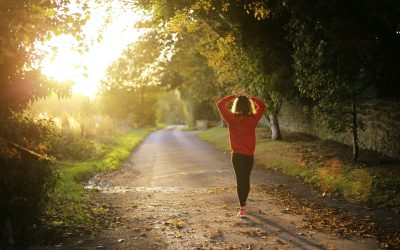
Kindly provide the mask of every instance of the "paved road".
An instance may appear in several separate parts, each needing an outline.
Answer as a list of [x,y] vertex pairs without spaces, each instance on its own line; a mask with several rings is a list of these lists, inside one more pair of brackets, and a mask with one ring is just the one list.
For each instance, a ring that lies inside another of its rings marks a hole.
[[79,240],[72,240],[65,245],[65,249],[236,249],[376,249],[376,243],[374,239],[349,238],[345,239],[333,234],[320,232],[316,230],[311,232],[303,227],[304,220],[302,216],[290,213],[277,203],[273,196],[263,189],[263,185],[276,182],[268,172],[256,166],[252,174],[252,188],[249,198],[249,207],[251,214],[246,220],[235,217],[238,207],[234,175],[229,156],[217,150],[211,145],[197,139],[195,132],[185,132],[178,126],[172,126],[153,133],[145,139],[120,170],[95,177],[90,184],[101,190],[96,199],[100,203],[108,204],[112,215],[110,225],[95,235]]

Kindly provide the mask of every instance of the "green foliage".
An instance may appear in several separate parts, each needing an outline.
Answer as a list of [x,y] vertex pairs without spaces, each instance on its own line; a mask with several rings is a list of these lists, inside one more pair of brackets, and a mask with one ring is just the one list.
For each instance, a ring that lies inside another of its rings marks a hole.
[[[342,43],[336,40],[343,36],[343,32],[351,32],[348,30],[338,30],[341,29],[349,29],[349,25],[343,26],[342,20],[340,16],[328,18],[323,18],[328,20],[319,21],[319,17],[315,13],[312,17],[318,20],[297,21],[294,17],[291,22],[295,51],[294,55],[296,74],[296,84],[303,95],[310,97],[314,100],[316,104],[315,108],[316,112],[328,126],[337,132],[342,132],[351,126],[351,112],[344,112],[343,107],[350,106],[354,97],[359,95],[365,87],[366,80],[362,79],[363,61],[363,54],[356,44]],[[311,10],[319,12],[328,6],[319,6],[320,9],[316,8]],[[317,28],[310,23],[318,23]]]
[[[225,85],[229,91],[229,85],[233,87],[230,91],[235,90],[234,84],[252,93],[261,97],[268,105],[268,110],[278,115],[282,98],[287,97],[291,97],[295,91],[292,79],[292,71],[291,46],[285,38],[286,33],[284,26],[287,21],[286,13],[277,13],[267,18],[254,18],[241,10],[242,6],[241,3],[231,3],[229,10],[222,14],[224,20],[219,19],[208,22],[216,27],[215,22],[219,23],[219,26],[225,27],[226,32],[219,32],[217,37],[208,36],[203,41],[203,52],[209,60],[210,67],[215,71],[218,76],[219,83]],[[274,5],[268,6],[261,2],[254,1],[251,8],[261,7],[256,12],[268,7],[268,12],[275,7]]]
[[203,131],[202,131],[196,135],[202,140],[207,141],[216,145],[217,148],[221,150],[228,151],[230,150],[230,146],[228,138],[227,129],[225,128],[213,127],[213,128]]
[[[400,4],[396,2],[375,0],[371,1],[357,0],[350,3],[339,1],[328,2],[322,1],[293,1],[289,3],[292,16],[288,27],[290,31],[295,50],[294,56],[301,86],[307,87],[306,80],[310,80],[312,85],[316,85],[316,81],[322,81],[321,85],[331,90],[334,82],[340,84],[340,88],[344,88],[344,98],[353,92],[358,90],[360,84],[364,84],[369,79],[373,80],[380,95],[391,96],[398,96],[400,92],[396,83],[399,61],[400,49],[393,44],[398,44],[398,16],[400,12]],[[321,87],[309,94],[315,95]],[[389,88],[392,93],[387,93]]]
[[[189,100],[188,109],[190,114],[194,110],[191,106],[199,104],[207,100],[200,95],[217,96],[227,93],[247,91],[262,98],[267,103],[268,109],[273,117],[274,130],[279,132],[278,115],[283,98],[292,96],[295,92],[293,81],[291,46],[286,37],[285,25],[287,24],[288,12],[277,12],[270,16],[271,9],[281,9],[280,4],[275,2],[253,1],[214,1],[201,0],[197,1],[172,2],[164,1],[169,5],[162,5],[152,2],[136,1],[141,7],[154,10],[154,15],[150,25],[164,34],[172,34],[176,36],[173,46],[173,55],[170,62],[166,63],[162,80],[167,81],[168,85],[178,87],[183,95],[199,97],[199,100]],[[209,98],[210,103],[215,102],[215,99]],[[275,136],[279,139],[280,135]]]
[[[336,132],[343,132],[350,128],[354,135],[355,152],[357,147],[357,130],[360,126],[357,116],[358,104],[366,97],[373,97],[369,93],[377,92],[381,95],[396,96],[400,94],[395,71],[399,71],[400,50],[398,45],[400,4],[393,2],[375,0],[371,1],[359,0],[353,2],[316,0],[312,1],[230,1],[226,0],[216,1],[207,0],[187,1],[148,1],[136,0],[137,5],[154,12],[153,19],[147,24],[168,37],[168,43],[171,48],[171,35],[176,38],[172,40],[174,53],[179,54],[183,51],[194,58],[198,58],[192,50],[199,52],[207,61],[208,66],[216,77],[212,84],[218,93],[247,91],[262,98],[267,103],[271,130],[279,132],[278,116],[283,98],[294,98],[300,93],[304,96],[313,100],[315,104],[315,113],[328,127]],[[188,85],[183,72],[192,72],[184,67],[180,72],[168,69],[163,77],[172,86],[183,86],[184,90],[204,86],[203,81]],[[194,71],[203,72],[200,68],[194,67]],[[199,93],[208,93],[202,89]]]
[[115,134],[119,133],[128,129],[132,129],[131,121],[114,119],[106,115],[99,115],[100,111],[99,108],[101,100],[90,100],[86,97],[75,95],[68,99],[59,99],[54,96],[50,98],[33,103],[30,110],[37,117],[51,121],[54,126],[52,128],[52,134],[45,144],[50,155],[61,161],[92,160],[102,157],[107,148],[104,148],[106,144],[111,143],[114,138]]
[[179,90],[183,98],[189,98],[189,96],[198,101],[210,100],[211,97],[217,94],[217,89],[215,85],[216,79],[214,72],[208,67],[206,58],[200,54],[198,50],[194,47],[193,41],[187,40],[178,40],[174,45],[175,50],[170,60],[163,65],[163,70],[162,74],[174,74],[179,76],[178,82],[168,81],[169,79],[162,78],[161,84],[165,87],[173,86]]
[[216,85],[216,77],[214,73],[207,64],[207,59],[198,52],[191,41],[183,39],[178,41],[174,45],[175,51],[170,60],[164,63],[160,78],[161,86],[167,89],[174,88],[179,91],[181,99],[184,101],[187,112],[186,120],[189,125],[194,125],[194,121],[197,119],[213,119],[216,117],[214,111],[214,105],[215,101],[214,97],[218,94],[218,88]]
[[4,145],[0,145],[4,151],[0,153],[0,230],[0,248],[9,249],[14,249],[23,248],[27,241],[33,224],[38,222],[38,217],[41,213],[56,182],[57,178],[57,174],[55,166],[49,161],[41,158],[26,151],[13,147],[8,147],[8,151],[5,155],[4,149]]
[[2,123],[0,127],[0,215],[0,230],[2,233],[0,236],[0,248],[6,247],[17,248],[22,246],[27,238],[28,234],[28,230],[32,224],[37,222],[37,218],[42,210],[48,195],[51,191],[56,179],[56,172],[53,164],[46,157],[32,152],[34,151],[39,153],[45,155],[47,151],[45,144],[50,141],[54,133],[54,130],[51,122],[47,120],[33,118],[26,113],[13,113],[11,117],[6,117],[2,119]]
[[59,166],[61,179],[56,183],[55,191],[49,204],[47,209],[45,218],[47,223],[54,228],[68,226],[73,228],[93,223],[95,213],[89,208],[91,193],[84,187],[84,183],[97,172],[116,169],[121,166],[122,161],[128,158],[128,157],[134,149],[154,128],[147,128],[145,129],[135,130],[119,133],[115,133],[109,136],[108,142],[100,142],[96,140],[90,140],[95,147],[102,149],[102,154],[95,159],[90,159],[84,158],[80,160],[71,161],[71,164]]
[[156,106],[159,93],[157,86],[157,79],[154,79],[154,73],[157,69],[157,60],[160,55],[158,39],[148,35],[148,40],[144,40],[131,45],[124,51],[122,56],[109,67],[107,73],[107,78],[102,82],[101,91],[101,103],[103,111],[112,117],[121,119],[131,117],[133,118],[133,123],[140,127],[155,124],[156,116]]
[[187,113],[185,110],[184,104],[183,102],[178,95],[178,93],[174,91],[170,91],[160,96],[158,103],[157,119],[157,123],[168,124],[179,124],[186,120]]
[[22,113],[13,113],[11,117],[0,117],[2,123],[0,127],[0,140],[4,140],[15,143],[32,150],[36,150],[40,152],[45,151],[43,145],[51,139],[54,134],[54,129],[52,121],[47,119],[40,119],[34,118],[26,112]]
[[132,87],[115,88],[113,87],[103,92],[101,98],[101,108],[104,114],[116,119],[122,120],[125,119],[131,119],[131,126],[143,127],[144,126],[154,125],[156,120],[156,116],[157,102],[159,94],[159,89],[155,86],[143,86],[131,88]]
[[376,206],[383,207],[395,210],[398,214],[400,211],[400,170],[395,168],[375,168],[370,171],[373,173],[373,187],[372,194],[369,201]]
[[67,137],[63,136],[57,142],[53,142],[51,146],[51,152],[53,156],[60,160],[89,160],[94,159],[102,155],[102,148],[99,148],[93,141],[89,139],[72,137]]
[[[3,0],[0,6],[0,102],[0,113],[4,115],[12,111],[19,111],[25,108],[29,101],[45,96],[52,91],[62,94],[66,94],[69,86],[57,85],[49,82],[44,79],[35,65],[39,62],[43,55],[40,51],[36,51],[35,44],[49,39],[54,35],[64,33],[70,33],[74,35],[78,38],[81,36],[79,32],[81,25],[85,22],[87,17],[78,12],[74,13],[68,9],[67,5],[69,1],[33,0]],[[82,2],[81,9],[86,11],[87,5]]]
[[[80,13],[74,13],[67,8],[68,1],[36,0],[2,0],[0,6],[0,147],[0,232],[0,248],[22,248],[27,236],[28,229],[36,220],[56,179],[56,173],[53,165],[47,160],[31,151],[45,154],[47,150],[46,145],[53,135],[53,127],[50,121],[43,119],[35,119],[22,112],[30,102],[54,92],[60,95],[66,95],[69,90],[69,84],[59,85],[50,82],[43,78],[36,66],[43,57],[43,53],[36,50],[35,45],[49,39],[56,34],[71,33],[79,38],[80,27],[87,18]],[[86,4],[82,3],[82,9],[87,8]]]
[[[392,17],[400,15],[400,4],[389,4],[393,8],[375,9],[382,6],[380,1],[369,1],[359,0],[348,3],[337,1],[332,2],[318,1],[293,1],[289,4],[292,15],[288,27],[294,50],[293,54],[296,77],[296,85],[302,95],[312,98],[315,104],[315,113],[329,129],[335,132],[343,132],[351,129],[353,136],[353,158],[357,161],[358,153],[358,129],[363,125],[359,123],[358,116],[359,104],[367,98],[375,97],[378,93],[370,95],[371,89],[380,89],[384,91],[388,86],[394,87],[397,77],[393,72],[399,70],[400,63],[399,59],[400,51],[399,47],[394,48],[393,44],[399,41],[398,34],[398,21]],[[387,16],[384,20],[378,16]],[[386,51],[389,47],[391,52]]]

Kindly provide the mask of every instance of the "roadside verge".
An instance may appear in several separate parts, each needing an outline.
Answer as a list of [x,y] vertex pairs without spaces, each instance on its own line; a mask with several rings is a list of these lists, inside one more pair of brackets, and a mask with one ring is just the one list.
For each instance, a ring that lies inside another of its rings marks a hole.
[[131,130],[115,134],[103,142],[93,141],[101,152],[96,159],[68,162],[68,164],[58,166],[60,177],[52,194],[49,204],[43,217],[43,222],[37,233],[40,235],[36,236],[38,244],[49,242],[62,242],[62,238],[71,237],[90,232],[94,232],[102,226],[102,216],[108,212],[108,208],[94,202],[92,198],[95,191],[91,190],[85,189],[85,184],[95,173],[114,170],[120,167],[122,162],[128,158],[132,152],[149,134],[158,128],[153,127]]
[[[315,221],[310,226],[315,227],[317,222],[328,224],[324,228],[341,232],[346,231],[367,237],[371,234],[377,235],[382,247],[400,247],[400,236],[398,226],[392,226],[400,208],[400,172],[399,163],[389,161],[381,156],[375,155],[371,152],[363,152],[362,158],[365,162],[353,163],[349,149],[344,145],[328,141],[324,141],[300,133],[284,133],[284,141],[271,141],[268,128],[257,128],[257,143],[255,155],[256,164],[295,178],[319,190],[317,196],[324,198],[330,197],[336,200],[344,200],[352,204],[355,211],[352,215],[348,214],[340,207],[334,211],[324,209],[321,202],[303,202],[305,197],[300,194],[295,200],[296,191],[282,186],[276,187],[267,187],[267,191],[277,196],[277,201],[283,205],[299,213],[309,217],[310,221]],[[214,144],[218,148],[226,152],[230,152],[229,145],[228,132],[226,128],[215,127],[198,133],[199,138]],[[376,224],[375,219],[385,222]],[[354,225],[361,227],[361,231],[354,227]],[[331,220],[323,220],[331,215]],[[364,222],[360,224],[355,223],[361,221],[360,216]],[[382,208],[389,212],[381,213]],[[385,218],[376,218],[382,214]],[[343,225],[336,228],[334,224]]]

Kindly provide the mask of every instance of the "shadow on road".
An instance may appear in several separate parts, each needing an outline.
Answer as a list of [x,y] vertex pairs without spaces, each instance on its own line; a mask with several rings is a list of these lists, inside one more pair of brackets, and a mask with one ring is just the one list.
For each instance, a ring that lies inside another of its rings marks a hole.
[[305,238],[300,235],[296,234],[290,229],[284,226],[257,214],[252,214],[252,215],[247,218],[247,219],[252,221],[257,224],[257,221],[252,219],[254,216],[257,220],[262,222],[264,227],[268,226],[277,229],[280,233],[277,237],[291,245],[297,249],[324,249],[321,245],[311,241]]

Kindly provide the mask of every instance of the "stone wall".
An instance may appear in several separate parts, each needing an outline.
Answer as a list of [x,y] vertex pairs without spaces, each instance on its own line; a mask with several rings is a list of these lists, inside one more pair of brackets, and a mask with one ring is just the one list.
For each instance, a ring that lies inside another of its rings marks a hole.
[[[359,131],[360,148],[373,150],[395,158],[400,159],[400,101],[390,100],[372,100],[365,103],[360,109],[359,118],[364,125],[364,130]],[[328,139],[351,145],[352,141],[351,133],[333,134],[325,129],[318,120],[313,118],[312,107],[306,105],[297,100],[291,100],[283,103],[279,118],[280,126],[283,130],[307,133],[318,137],[322,139]]]

